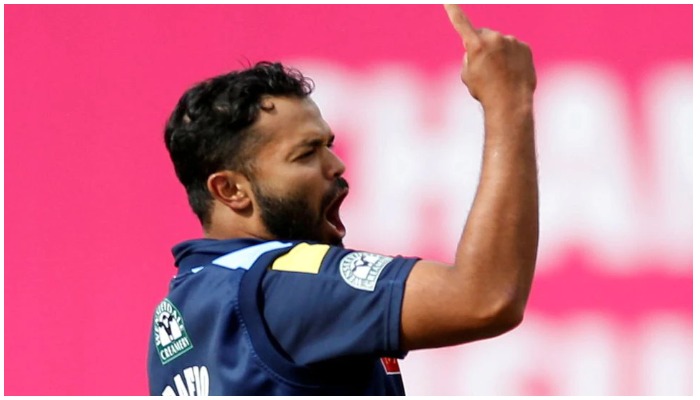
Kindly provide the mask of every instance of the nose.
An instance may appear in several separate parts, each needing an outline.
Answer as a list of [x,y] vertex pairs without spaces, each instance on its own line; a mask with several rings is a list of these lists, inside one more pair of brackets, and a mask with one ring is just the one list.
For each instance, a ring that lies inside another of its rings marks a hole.
[[345,172],[346,166],[342,161],[332,150],[328,149],[327,154],[326,173],[328,179],[334,179],[340,177]]

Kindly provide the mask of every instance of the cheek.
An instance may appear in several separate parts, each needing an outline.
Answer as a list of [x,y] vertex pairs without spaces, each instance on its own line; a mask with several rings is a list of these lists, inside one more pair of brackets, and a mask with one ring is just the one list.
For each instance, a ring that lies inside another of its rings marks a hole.
[[317,169],[303,166],[291,166],[280,171],[275,177],[276,184],[281,188],[286,188],[285,192],[294,192],[304,194],[308,197],[317,196],[323,191],[324,185],[323,177],[319,173]]
[[268,167],[263,173],[259,175],[259,183],[266,191],[280,197],[292,197],[303,200],[312,207],[318,207],[327,189],[328,185],[323,176],[318,166],[313,163],[305,164],[286,163]]

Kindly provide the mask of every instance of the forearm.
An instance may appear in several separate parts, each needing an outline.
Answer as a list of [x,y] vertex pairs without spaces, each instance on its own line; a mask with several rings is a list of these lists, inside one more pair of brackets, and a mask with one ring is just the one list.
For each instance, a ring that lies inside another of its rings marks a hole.
[[470,301],[481,303],[488,315],[496,315],[500,318],[521,318],[529,293],[534,272],[538,241],[538,184],[532,103],[531,97],[514,105],[485,108],[485,137],[481,175],[476,195],[457,250],[455,268],[468,285],[465,289],[469,294]]

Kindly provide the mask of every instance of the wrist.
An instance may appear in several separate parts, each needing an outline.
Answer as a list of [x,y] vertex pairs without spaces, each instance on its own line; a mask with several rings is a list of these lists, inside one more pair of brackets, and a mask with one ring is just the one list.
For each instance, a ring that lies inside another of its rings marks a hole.
[[482,103],[484,115],[486,121],[494,122],[501,121],[505,123],[514,123],[533,118],[534,110],[534,104],[532,96],[524,97],[525,98],[515,99],[511,98],[496,102],[488,103]]
[[486,104],[482,103],[484,111],[484,115],[486,147],[497,146],[504,144],[513,145],[513,141],[525,143],[531,141],[534,136],[534,111],[532,96],[517,99],[509,96],[508,101],[495,102]]

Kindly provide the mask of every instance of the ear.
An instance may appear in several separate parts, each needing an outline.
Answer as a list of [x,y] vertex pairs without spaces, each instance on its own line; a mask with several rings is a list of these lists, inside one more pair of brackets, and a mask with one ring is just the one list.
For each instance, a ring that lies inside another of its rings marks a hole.
[[211,174],[208,178],[207,183],[207,187],[214,199],[222,203],[235,211],[242,211],[251,206],[250,183],[246,177],[242,174],[234,171],[224,170]]

